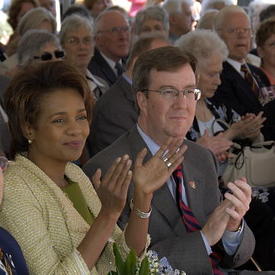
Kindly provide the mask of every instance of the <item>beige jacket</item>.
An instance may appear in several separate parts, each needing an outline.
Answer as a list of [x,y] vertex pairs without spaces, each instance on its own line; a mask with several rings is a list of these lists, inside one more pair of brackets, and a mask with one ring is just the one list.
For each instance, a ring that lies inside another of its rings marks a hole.
[[[33,162],[22,156],[17,156],[15,162],[11,163],[4,176],[4,198],[0,215],[0,225],[10,232],[18,242],[21,247],[31,274],[45,275],[54,274],[62,275],[81,274],[106,275],[110,270],[114,270],[114,260],[112,250],[112,240],[116,241],[124,255],[130,251],[125,243],[124,234],[117,226],[113,232],[112,239],[108,243],[105,248],[95,267],[90,272],[80,254],[76,249],[89,229],[89,226],[73,206],[71,202],[57,185],[40,169]],[[101,205],[100,201],[88,178],[85,175],[80,168],[70,162],[66,167],[65,173],[68,178],[75,182],[78,182],[90,210],[94,217],[98,215]]]

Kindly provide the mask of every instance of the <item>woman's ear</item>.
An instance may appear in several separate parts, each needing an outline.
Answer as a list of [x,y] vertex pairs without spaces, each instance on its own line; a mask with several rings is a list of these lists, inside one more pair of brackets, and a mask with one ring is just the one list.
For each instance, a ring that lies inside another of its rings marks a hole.
[[26,139],[27,139],[30,144],[34,138],[34,132],[33,127],[29,124],[31,123],[26,122],[28,123],[25,123],[22,127],[23,134]]
[[257,52],[260,58],[263,58],[264,56],[264,52],[262,48],[261,47],[257,47]]

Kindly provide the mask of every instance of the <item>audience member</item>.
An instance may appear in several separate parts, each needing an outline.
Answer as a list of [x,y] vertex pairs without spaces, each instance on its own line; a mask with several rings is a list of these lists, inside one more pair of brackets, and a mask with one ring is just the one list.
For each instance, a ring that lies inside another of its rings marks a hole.
[[164,35],[153,33],[152,34],[141,36],[134,44],[129,57],[126,67],[126,71],[108,91],[100,99],[96,104],[94,111],[90,134],[87,140],[88,147],[91,157],[112,143],[123,134],[132,128],[137,123],[138,111],[135,102],[134,95],[132,92],[132,71],[136,60],[140,54],[150,49],[166,46],[169,44]]
[[72,15],[73,14],[77,14],[85,17],[89,19],[89,20],[93,20],[88,10],[85,6],[81,5],[73,4],[75,5],[71,5],[65,12],[62,16],[62,21],[68,16]]
[[238,114],[243,115],[250,113],[258,114],[262,110],[262,106],[259,100],[260,90],[261,86],[266,86],[267,79],[262,71],[254,66],[247,63],[245,60],[249,52],[251,45],[251,30],[249,18],[243,9],[237,6],[228,6],[223,8],[216,17],[215,28],[220,37],[223,39],[227,46],[229,51],[229,56],[223,64],[223,70],[221,74],[221,82],[213,98],[214,102],[220,104],[224,104],[235,110]]
[[97,18],[95,22],[95,36],[96,46],[94,54],[92,58],[88,67],[91,73],[104,79],[108,84],[110,86],[115,83],[115,82],[122,73],[124,64],[123,58],[127,56],[129,52],[130,36],[130,29],[129,24],[124,15],[120,12],[111,10],[102,12]]
[[260,12],[259,17],[260,23],[265,20],[271,17],[275,16],[275,3],[274,5],[270,5],[264,9]]
[[102,11],[111,6],[112,6],[112,1],[110,0],[84,0],[83,4],[90,12],[91,16],[95,19]]
[[10,7],[8,13],[9,18],[8,19],[8,23],[10,24],[14,31],[15,31],[20,20],[24,15],[24,14],[30,10],[39,6],[39,3],[36,1],[38,0],[13,0]]
[[91,20],[76,14],[66,17],[62,24],[60,34],[60,38],[62,46],[66,54],[65,59],[74,66],[85,76],[88,81],[90,87],[91,93],[94,98],[98,98],[107,90],[108,84],[104,80],[97,76],[94,76],[87,68],[90,61],[94,53],[94,31],[93,26]]
[[202,17],[208,10],[216,9],[214,10],[220,10],[226,6],[235,5],[237,4],[237,1],[235,0],[204,0],[202,2],[201,9],[201,13]]
[[[7,231],[4,228],[0,227],[0,253],[1,251],[0,258],[0,274],[18,274],[27,275],[29,274],[24,257],[20,248],[18,244],[11,234]],[[7,163],[7,159],[0,156],[0,204],[2,203],[3,195],[4,184],[3,173],[2,171],[6,169]]]
[[264,72],[268,78],[269,81],[271,85],[275,85],[275,17],[271,17],[261,23],[256,33],[256,37],[257,51],[259,55],[261,58],[261,68]]
[[[209,100],[214,94],[220,82],[220,74],[222,70],[222,63],[227,58],[228,52],[226,45],[214,32],[205,30],[196,30],[181,37],[176,43],[184,53],[189,55],[197,60],[197,72],[199,76],[197,85],[201,92],[201,97],[197,104],[193,125],[187,134],[187,138],[211,150],[217,157],[220,160],[219,175],[222,175],[227,164],[227,155],[226,151],[230,145],[228,141],[232,141],[241,143],[262,142],[262,137],[260,130],[265,119],[263,118],[261,113],[257,116],[251,114],[241,118],[235,111],[223,105],[213,105]],[[252,208],[248,211],[245,219],[255,235],[256,241],[256,248],[254,254],[255,259],[260,265],[263,270],[269,270],[274,268],[273,258],[274,242],[274,225],[272,212],[266,204],[260,200],[262,192],[258,187],[253,190],[260,195],[251,201]],[[261,218],[258,214],[261,209]],[[225,124],[230,125],[229,129]]]
[[64,58],[64,53],[62,49],[58,38],[56,35],[45,30],[29,30],[22,37],[18,46],[17,54],[18,58],[18,62],[20,66],[25,66],[28,64],[38,61],[54,61],[59,60]]
[[43,29],[53,33],[57,32],[56,31],[56,23],[55,19],[49,11],[41,7],[37,7],[39,8],[34,8],[26,13],[22,18],[19,23],[16,32],[16,37],[17,35],[16,41],[13,46],[15,47],[9,52],[12,54],[8,59],[1,63],[0,68],[0,73],[5,74],[11,76],[14,74],[14,69],[15,71],[17,66],[18,62],[16,51],[17,51],[18,44],[21,38],[28,30],[35,29]]
[[40,6],[45,8],[46,9],[51,12],[51,13],[55,18],[56,14],[56,0],[38,0],[40,4]]
[[197,29],[205,29],[214,30],[214,26],[215,18],[219,11],[215,9],[209,9],[203,14],[199,20],[197,25]]
[[133,23],[133,34],[137,36],[139,36],[144,33],[153,32],[162,32],[163,34],[168,36],[169,32],[169,18],[167,13],[166,10],[159,6],[151,6],[141,10],[136,14],[135,19]]
[[172,43],[182,35],[192,30],[192,24],[194,20],[192,16],[192,14],[191,7],[193,3],[192,0],[165,0],[163,4],[163,7],[167,12],[169,16],[169,37],[171,41]]
[[[194,143],[184,139],[187,132],[191,126],[195,115],[196,103],[200,96],[200,91],[196,88],[195,68],[189,60],[178,48],[169,46],[151,50],[144,53],[137,59],[133,72],[133,87],[139,109],[138,123],[133,128],[104,150],[91,159],[84,167],[85,172],[89,177],[99,166],[105,174],[106,169],[117,155],[127,153],[135,160],[137,152],[142,148],[146,147],[150,155],[154,155],[160,146],[165,143],[168,138],[177,138],[187,146],[184,156],[183,164],[175,169],[174,177],[170,177],[166,184],[153,194],[152,211],[149,224],[149,231],[151,238],[151,248],[167,258],[173,267],[181,270],[185,270],[187,274],[221,274],[218,268],[237,266],[247,261],[250,257],[254,248],[254,236],[242,218],[248,209],[251,198],[251,190],[245,179],[237,180],[233,183],[228,184],[229,192],[225,194],[225,198],[222,202],[218,186],[215,159],[209,151]],[[213,256],[214,246],[219,243],[221,261],[219,266],[208,258]],[[130,212],[128,205],[120,221],[120,226],[124,226]],[[170,168],[170,158],[164,154],[161,159]],[[131,199],[131,184],[128,196],[128,203]],[[189,210],[189,215],[185,212]]]
[[[162,186],[173,170],[183,159],[184,147],[176,151],[175,140],[162,147],[155,157],[151,158],[149,162],[143,164],[145,150],[139,154],[133,174],[135,186],[133,209],[127,228],[123,232],[115,225],[125,204],[128,187],[132,177],[130,169],[132,163],[128,155],[123,155],[115,160],[105,176],[101,177],[101,172],[99,168],[92,178],[98,196],[89,180],[79,168],[70,162],[80,157],[89,129],[89,90],[86,80],[76,69],[61,61],[37,64],[16,75],[5,95],[5,101],[13,142],[13,156],[14,162],[10,164],[5,174],[5,193],[0,218],[1,225],[15,236],[22,249],[31,274],[107,274],[114,266],[115,261],[112,251],[113,242],[116,241],[124,257],[131,247],[140,256],[144,253],[147,244],[148,218],[153,192]],[[165,169],[165,164],[160,158],[169,148],[173,148],[169,152],[172,164],[170,169]],[[159,174],[161,168],[165,173]]]

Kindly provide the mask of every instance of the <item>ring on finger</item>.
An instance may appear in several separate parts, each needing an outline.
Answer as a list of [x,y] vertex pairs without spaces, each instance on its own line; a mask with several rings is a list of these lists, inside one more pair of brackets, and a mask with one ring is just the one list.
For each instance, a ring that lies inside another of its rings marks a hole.
[[168,159],[169,158],[165,157],[160,158],[165,162],[168,160]]
[[166,165],[168,168],[173,164],[171,162],[167,162]]

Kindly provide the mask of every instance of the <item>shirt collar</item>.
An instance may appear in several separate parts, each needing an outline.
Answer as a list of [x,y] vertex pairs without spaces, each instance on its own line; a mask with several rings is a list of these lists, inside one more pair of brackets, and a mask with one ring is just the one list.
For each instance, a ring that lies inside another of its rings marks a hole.
[[149,149],[152,155],[155,155],[160,148],[160,146],[154,142],[152,138],[147,135],[140,127],[137,123],[137,129],[139,133]]
[[227,62],[231,65],[240,73],[241,73],[241,65],[244,64],[237,61],[230,58],[227,58]]
[[[109,58],[101,52],[100,52],[102,56],[106,61],[108,64],[115,72],[116,74],[116,67],[115,69],[116,62],[115,62],[111,59]],[[122,64],[121,59],[117,62],[122,66]]]

